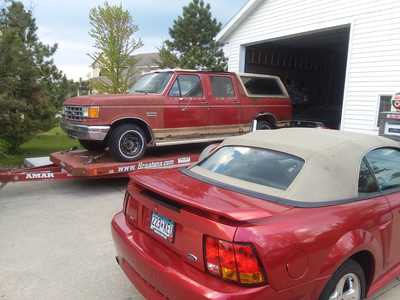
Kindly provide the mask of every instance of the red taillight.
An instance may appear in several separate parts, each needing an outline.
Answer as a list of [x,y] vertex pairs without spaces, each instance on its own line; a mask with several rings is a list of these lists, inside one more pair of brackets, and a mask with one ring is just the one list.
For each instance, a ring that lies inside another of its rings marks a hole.
[[130,192],[127,192],[125,197],[124,206],[125,215],[127,219],[128,223],[132,224],[133,225],[137,225],[138,215],[138,202],[135,200],[133,198],[129,193]]
[[223,241],[219,241],[219,254],[222,278],[227,280],[234,281],[238,281],[236,263],[235,257],[234,248],[233,244],[228,242]]
[[245,285],[258,285],[266,283],[266,280],[262,266],[260,264],[255,251],[251,244],[237,243],[233,243],[216,239],[211,237],[206,236],[204,241],[205,253],[205,261],[206,269],[209,273],[222,279],[239,283]]
[[240,282],[243,284],[248,284],[263,283],[265,279],[262,271],[260,267],[258,259],[252,246],[248,245],[241,245],[235,244],[235,253],[237,264],[238,271],[240,278]]

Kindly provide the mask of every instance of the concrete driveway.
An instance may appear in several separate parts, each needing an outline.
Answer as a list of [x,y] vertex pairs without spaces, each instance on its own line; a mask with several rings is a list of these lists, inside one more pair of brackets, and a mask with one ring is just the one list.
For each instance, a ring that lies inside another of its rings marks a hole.
[[[44,300],[81,299],[130,300],[143,299],[125,277],[114,260],[115,252],[110,232],[110,221],[113,214],[121,209],[126,180],[105,181],[83,181],[9,184],[0,193],[0,300],[40,299]],[[375,299],[388,300],[400,299],[400,286],[396,287],[400,282],[396,282],[384,293]]]

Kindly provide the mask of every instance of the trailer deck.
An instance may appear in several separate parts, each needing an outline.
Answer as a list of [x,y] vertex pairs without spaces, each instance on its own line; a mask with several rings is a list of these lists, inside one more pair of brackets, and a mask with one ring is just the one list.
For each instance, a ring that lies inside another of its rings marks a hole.
[[188,146],[156,148],[140,160],[132,162],[114,162],[107,152],[101,153],[95,153],[84,150],[73,150],[57,152],[50,155],[51,164],[39,167],[16,169],[12,169],[0,171],[0,187],[11,182],[38,181],[84,179],[122,178],[127,177],[133,172],[146,169],[156,169],[177,168],[187,166],[192,163],[197,161],[201,151],[205,145]]

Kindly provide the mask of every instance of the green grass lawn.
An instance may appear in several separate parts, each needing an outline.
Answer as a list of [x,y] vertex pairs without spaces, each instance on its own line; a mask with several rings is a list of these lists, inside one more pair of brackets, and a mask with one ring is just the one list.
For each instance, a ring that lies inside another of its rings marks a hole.
[[58,127],[57,127],[47,132],[39,134],[21,146],[21,151],[17,154],[8,154],[4,155],[0,152],[0,167],[12,167],[21,166],[23,163],[23,159],[27,157],[32,157],[47,156],[53,152],[69,149],[75,146],[79,146],[79,142],[76,141],[70,138]]

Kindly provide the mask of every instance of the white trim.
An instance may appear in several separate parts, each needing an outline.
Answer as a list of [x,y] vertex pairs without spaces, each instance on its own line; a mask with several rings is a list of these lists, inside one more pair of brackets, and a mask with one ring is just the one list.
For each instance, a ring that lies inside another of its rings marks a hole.
[[156,146],[171,146],[185,144],[189,144],[213,142],[221,141],[232,136],[228,135],[227,136],[223,136],[210,138],[188,139],[185,140],[185,139],[177,141],[173,141],[159,142],[156,143]]
[[252,11],[254,7],[262,1],[265,1],[263,0],[249,0],[241,9],[235,16],[233,16],[230,20],[222,29],[217,35],[216,40],[220,42],[237,27],[244,18]]
[[346,70],[345,79],[345,83],[343,91],[342,100],[342,108],[340,124],[340,130],[344,130],[344,125],[345,121],[344,118],[346,109],[347,101],[347,93],[349,85],[350,77],[351,61],[352,53],[352,49],[354,33],[355,22],[356,21],[352,20],[348,23],[343,25],[344,26],[349,25],[350,27],[347,56]]
[[239,61],[239,72],[245,72],[246,60],[246,46],[242,45],[240,46]]
[[310,35],[318,33],[322,33],[324,32],[351,26],[355,23],[353,18],[348,18],[346,19],[342,19],[338,21],[334,21],[322,23],[318,23],[318,27],[314,26],[308,28],[304,28],[300,31],[298,31],[298,28],[292,29],[278,35],[275,35],[268,38],[243,42],[241,46],[247,47],[265,43],[273,42],[297,37],[301,37],[306,35]]

